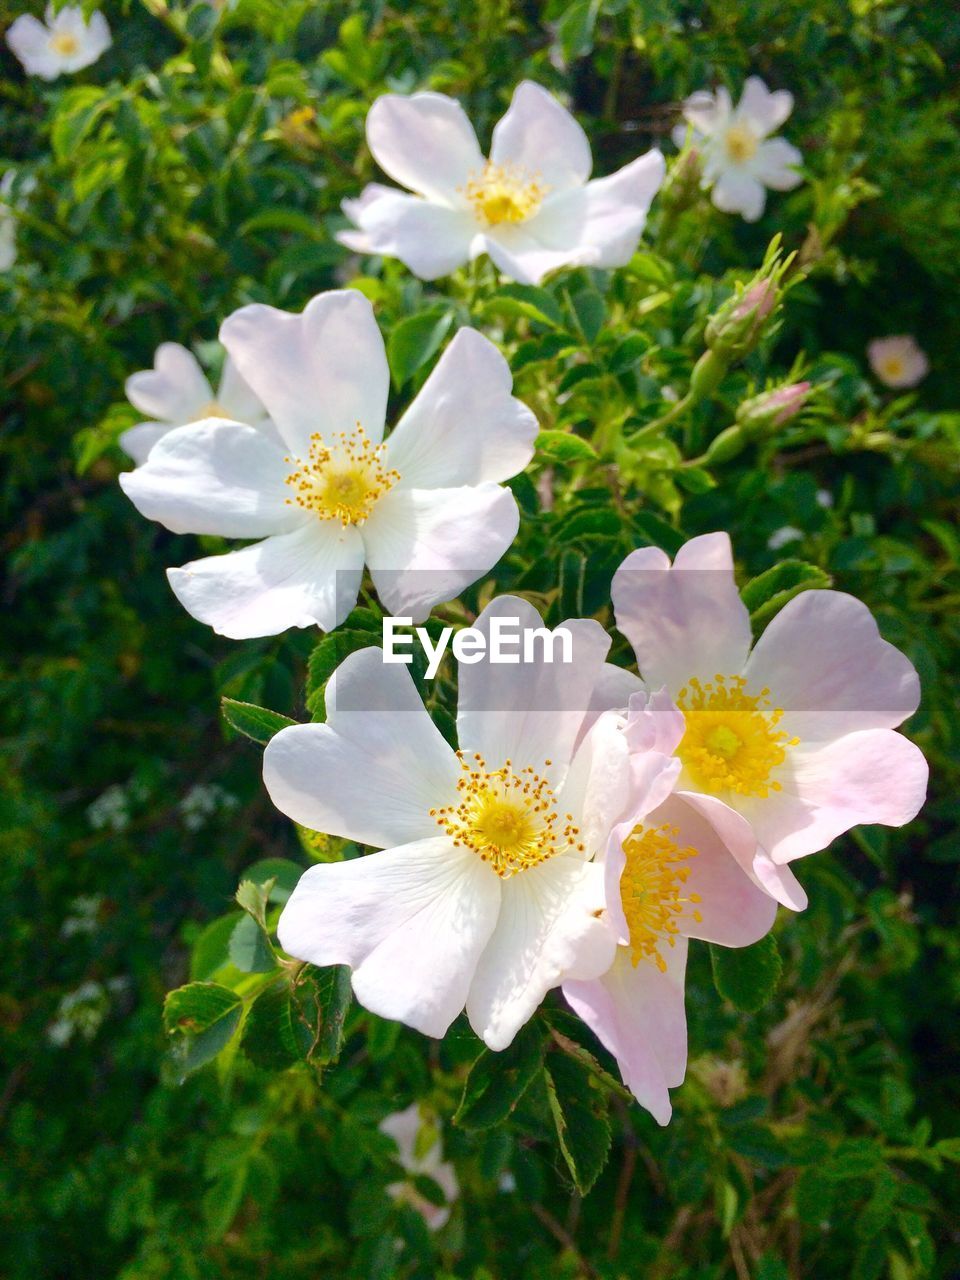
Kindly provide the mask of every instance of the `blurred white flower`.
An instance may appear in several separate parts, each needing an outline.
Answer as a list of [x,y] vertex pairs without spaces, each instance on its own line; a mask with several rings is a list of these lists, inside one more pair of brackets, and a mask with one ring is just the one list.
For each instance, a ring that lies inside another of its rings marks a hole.
[[89,934],[95,932],[97,928],[99,914],[104,900],[101,895],[87,895],[74,898],[70,904],[70,914],[64,920],[61,926],[61,936],[66,938],[81,934]]
[[44,24],[32,15],[23,14],[13,22],[6,33],[7,44],[29,74],[51,81],[63,74],[73,73],[94,63],[112,43],[108,24],[102,13],[94,12],[87,23],[80,6],[66,6],[55,13],[52,5],[47,5]]
[[343,232],[337,239],[356,252],[397,257],[422,280],[440,277],[486,253],[506,277],[535,285],[549,272],[570,264],[612,268],[626,264],[635,252],[649,206],[664,177],[664,160],[654,149],[604,179],[588,181],[593,162],[586,134],[571,114],[543,87],[526,80],[516,88],[509,110],[494,128],[489,160],[482,155],[474,129],[459,103],[441,93],[383,94],[370,108],[366,126],[368,146],[382,169],[414,195],[376,183],[368,185],[357,199],[342,202],[344,211],[360,230]]
[[194,354],[181,344],[169,342],[159,345],[154,358],[154,368],[133,374],[126,380],[125,389],[130,403],[151,420],[130,428],[119,437],[119,445],[139,464],[144,463],[155,443],[177,427],[212,418],[230,420],[257,427],[272,439],[279,441],[261,403],[240,375],[229,356],[225,360],[219,385],[216,395]]
[[56,1047],[65,1047],[76,1035],[87,1041],[93,1039],[109,1011],[110,1002],[107,989],[99,982],[87,981],[72,992],[67,993],[59,1002],[56,1018],[46,1028],[47,1039]]
[[872,370],[880,381],[891,388],[909,388],[917,385],[929,372],[929,360],[911,335],[896,335],[875,339],[868,344],[867,353]]
[[833,507],[834,503],[834,497],[831,491],[825,488],[817,490],[816,495],[816,500],[819,506],[825,509],[829,509]]
[[95,830],[109,830],[115,833],[123,831],[130,823],[129,799],[125,788],[119,784],[112,784],[100,796],[89,805],[86,812],[88,820]]
[[16,260],[16,226],[17,220],[15,211],[18,205],[35,188],[35,179],[27,177],[19,185],[20,202],[14,198],[14,188],[16,181],[16,170],[8,169],[0,179],[0,271],[8,270]]
[[767,548],[776,551],[793,542],[802,540],[805,535],[803,531],[793,526],[784,526],[774,532],[767,541]]
[[218,813],[227,813],[236,809],[239,804],[238,798],[216,783],[198,784],[191,788],[181,801],[179,807],[184,825],[190,832],[195,832],[203,828],[210,819]]
[[752,76],[747,79],[738,105],[734,109],[728,89],[722,86],[714,93],[699,90],[684,103],[684,115],[687,122],[674,129],[673,139],[678,146],[684,146],[690,125],[703,162],[703,186],[712,188],[712,202],[723,212],[740,213],[748,223],[758,220],[765,208],[766,188],[789,191],[804,180],[796,168],[803,162],[800,151],[784,139],[769,137],[789,116],[793,107],[793,96],[785,90],[770,92],[760,78]]
[[443,1207],[432,1203],[410,1182],[399,1182],[389,1185],[387,1190],[392,1199],[405,1201],[418,1211],[432,1230],[440,1229],[449,1219],[452,1203],[459,1196],[459,1186],[452,1164],[443,1161],[442,1143],[439,1131],[434,1124],[424,1119],[417,1102],[405,1109],[389,1116],[380,1123],[380,1130],[393,1139],[397,1146],[399,1163],[410,1175],[426,1175],[441,1188],[447,1202]]

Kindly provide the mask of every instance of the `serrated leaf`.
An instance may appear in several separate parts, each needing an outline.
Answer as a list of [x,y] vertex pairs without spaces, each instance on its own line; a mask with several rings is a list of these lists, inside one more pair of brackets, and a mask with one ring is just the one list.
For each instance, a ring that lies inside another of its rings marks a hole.
[[257,921],[261,926],[265,928],[265,914],[270,892],[273,886],[272,881],[266,879],[262,881],[244,877],[235,893],[235,899],[240,907]]
[[542,1032],[535,1024],[527,1023],[507,1049],[497,1053],[484,1049],[471,1067],[465,1083],[463,1095],[453,1122],[464,1129],[481,1130],[502,1123],[511,1115],[531,1084],[543,1068],[544,1042]]
[[339,965],[322,968],[309,967],[303,971],[296,989],[297,998],[306,1009],[308,998],[315,1005],[317,1034],[310,1058],[321,1065],[336,1061],[342,1049],[345,1020],[352,1001],[351,973],[348,966]]
[[538,434],[535,444],[537,453],[563,463],[596,460],[598,456],[590,442],[570,432],[555,430],[545,430]]
[[264,745],[281,729],[293,725],[295,721],[281,714],[254,704],[239,701],[226,697],[221,697],[221,712],[224,719],[232,728],[254,741]]
[[339,628],[334,632],[324,637],[314,649],[308,661],[307,691],[306,704],[315,722],[325,720],[325,686],[331,675],[350,653],[366,647],[379,647],[380,636],[366,630],[354,630]]
[[442,311],[431,310],[407,318],[399,322],[390,334],[387,345],[387,354],[394,385],[399,388],[437,352],[453,322],[454,313],[446,309]]
[[230,1041],[240,1022],[243,1003],[237,994],[216,983],[195,982],[169,992],[164,1003],[164,1026],[173,1039],[173,1057],[178,1067],[181,1081],[189,1074],[213,1059]]
[[753,579],[742,589],[741,596],[751,616],[751,621],[755,627],[762,627],[791,599],[804,590],[829,587],[832,579],[823,569],[798,559],[786,559]]
[[255,863],[244,872],[243,880],[265,887],[269,883],[266,896],[268,902],[282,906],[289,898],[303,873],[303,868],[291,860],[283,858],[266,858]]
[[269,940],[264,930],[252,916],[244,915],[238,921],[230,937],[228,952],[231,961],[242,973],[264,973],[276,968],[276,958]]
[[254,1001],[244,1023],[241,1046],[247,1057],[257,1065],[267,1069],[282,1069],[306,1059],[316,1040],[318,1027],[309,1025],[303,1010],[286,983],[268,986]]
[[607,1161],[612,1137],[608,1113],[607,1097],[593,1081],[589,1069],[571,1056],[557,1053],[552,1055],[544,1070],[549,1104],[561,1150],[574,1183],[581,1195],[587,1195]]
[[742,948],[730,948],[709,944],[714,983],[719,994],[743,1012],[756,1012],[769,1000],[778,985],[782,969],[782,963],[776,941],[770,933],[753,945]]

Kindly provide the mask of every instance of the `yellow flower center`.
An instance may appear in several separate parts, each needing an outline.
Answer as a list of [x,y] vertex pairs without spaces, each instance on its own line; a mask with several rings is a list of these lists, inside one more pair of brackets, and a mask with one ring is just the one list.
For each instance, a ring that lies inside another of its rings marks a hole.
[[488,161],[479,175],[472,176],[463,191],[473,206],[478,219],[484,225],[493,226],[505,223],[521,223],[537,213],[548,190],[537,178],[514,166],[500,166]]
[[285,479],[296,495],[285,502],[313,511],[321,519],[338,519],[343,526],[364,524],[379,499],[393,487],[400,478],[400,473],[385,466],[385,444],[373,445],[358,422],[353,433],[335,433],[327,444],[319,432],[312,435],[308,460],[286,457],[288,463],[295,463],[297,468]]
[[50,47],[54,52],[63,57],[69,57],[77,53],[79,48],[78,38],[70,32],[63,31],[53,34],[50,40]]
[[740,795],[766,797],[770,791],[781,791],[781,783],[770,775],[785,762],[787,749],[800,741],[776,728],[784,713],[781,708],[771,708],[768,688],[755,695],[747,694],[744,678],[715,675],[715,682],[704,685],[696,678],[691,679],[678,696],[677,703],[685,718],[685,731],[677,752],[697,786],[710,793],[733,792]]
[[585,851],[571,813],[560,817],[554,792],[548,781],[531,767],[515,769],[510,759],[500,768],[490,771],[480,754],[473,754],[471,764],[458,752],[462,772],[457,787],[460,797],[458,803],[429,811],[457,847],[469,847],[502,878],[508,878],[567,850]]
[[756,154],[759,143],[757,137],[747,125],[737,124],[730,127],[726,134],[725,143],[728,156],[734,163],[744,163],[748,161]]
[[659,947],[664,941],[673,948],[678,931],[677,921],[689,904],[693,906],[692,917],[699,922],[702,918],[696,906],[701,900],[697,893],[685,894],[684,887],[691,870],[684,864],[699,854],[693,847],[680,848],[676,841],[678,830],[667,825],[659,828],[635,827],[623,844],[626,860],[620,883],[621,901],[629,932],[632,962],[635,967],[644,959],[652,961],[664,973],[667,966]]
[[214,400],[204,406],[199,412],[193,421],[197,422],[212,418],[228,419],[232,419],[232,415],[226,411],[218,401]]
[[886,379],[892,382],[897,380],[903,377],[905,373],[905,364],[901,357],[897,356],[888,356],[881,361],[879,366],[881,372]]

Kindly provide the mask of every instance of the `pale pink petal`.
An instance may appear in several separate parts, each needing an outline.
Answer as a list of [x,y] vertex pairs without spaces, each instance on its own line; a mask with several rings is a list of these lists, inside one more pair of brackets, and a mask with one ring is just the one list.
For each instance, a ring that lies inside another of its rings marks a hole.
[[687,1037],[684,1003],[684,983],[687,948],[686,938],[678,937],[674,946],[663,948],[668,970],[662,973],[654,963],[643,960],[634,967],[627,948],[619,946],[613,966],[602,978],[590,982],[566,980],[562,992],[570,1005],[617,1060],[625,1084],[661,1126],[668,1123],[672,1112],[668,1088],[681,1085],[686,1071]]
[[367,142],[376,161],[388,175],[405,187],[442,204],[461,205],[466,201],[462,191],[471,175],[479,171],[484,163],[472,125],[459,103],[443,94],[425,92],[406,97],[394,94],[383,95],[374,102],[367,116],[366,129]]
[[599,718],[577,748],[558,797],[558,803],[564,812],[570,812],[574,817],[587,858],[603,853],[611,829],[621,816],[631,800],[631,775],[629,750],[619,717],[615,712],[608,712]]
[[151,419],[178,426],[197,420],[214,399],[210,384],[193,353],[178,343],[163,343],[156,350],[153,369],[135,373],[128,378],[125,385],[126,395],[132,405]]
[[389,465],[401,473],[401,483],[406,487],[435,488],[504,481],[522,470],[531,459],[538,426],[534,413],[512,395],[512,376],[506,360],[494,345],[474,329],[459,329],[418,395],[387,441]]
[[751,171],[768,188],[782,191],[791,190],[802,183],[803,177],[798,168],[802,165],[803,157],[799,150],[783,139],[771,139],[761,143],[751,162]]
[[758,221],[764,210],[766,198],[764,185],[749,172],[741,168],[727,168],[720,175],[713,186],[711,196],[713,204],[723,212],[738,213],[748,222]]
[[382,604],[389,613],[422,621],[436,605],[451,600],[491,569],[512,544],[520,524],[516,500],[508,489],[491,484],[444,489],[410,489],[399,486],[380,499],[361,531],[366,549],[366,561]]
[[589,142],[581,126],[553,95],[534,82],[524,80],[516,88],[508,111],[494,128],[490,157],[493,163],[504,167],[515,166],[525,173],[539,178],[554,194],[585,183],[589,177],[592,165]]
[[746,79],[736,113],[736,117],[747,121],[761,137],[771,134],[785,122],[792,112],[794,101],[792,94],[784,90],[771,92],[759,77],[751,76]]
[[573,858],[558,856],[503,881],[499,918],[472,980],[466,1006],[471,1026],[491,1049],[501,1050],[507,1047],[549,990],[568,977],[587,980],[603,974],[611,965],[616,944],[612,933],[599,917],[603,907],[602,871],[598,866]]
[[357,221],[359,233],[343,232],[338,235],[339,241],[357,252],[396,257],[421,279],[432,280],[449,274],[469,260],[471,243],[478,229],[473,211],[434,203],[422,197],[383,188],[379,198],[369,200],[359,209],[360,201],[350,202],[356,211],[344,210]]
[[151,450],[156,443],[174,428],[168,423],[145,422],[128,429],[120,434],[117,441],[120,447],[139,465],[145,462]]
[[234,420],[246,423],[259,425],[265,416],[265,410],[261,402],[243,378],[232,359],[226,355],[216,399],[218,405]]
[[721,86],[716,95],[707,90],[699,90],[686,99],[683,105],[684,119],[700,133],[708,136],[725,123],[731,112],[731,103],[728,91]]
[[295,457],[308,459],[312,434],[319,433],[328,441],[340,433],[352,434],[359,423],[371,443],[382,440],[390,378],[384,346],[369,300],[355,290],[324,292],[310,301],[302,313],[294,314],[261,304],[251,304],[232,314],[221,327],[220,338],[244,379],[263,404]]
[[769,688],[771,703],[785,712],[780,728],[801,740],[801,745],[827,741],[856,729],[893,728],[914,713],[920,701],[919,677],[907,657],[881,637],[875,620],[866,605],[846,593],[813,589],[794,597],[772,620],[757,643],[744,671],[751,692]]
[[739,596],[734,578],[732,551],[728,534],[718,532],[689,540],[678,552],[672,568],[668,557],[656,548],[643,548],[630,554],[614,575],[611,592],[618,627],[634,647],[641,675],[650,688],[664,687],[674,696],[693,676],[710,681],[718,674],[738,674],[742,669],[751,645],[750,617]]
[[589,182],[586,187],[587,210],[581,238],[596,251],[590,262],[592,266],[609,269],[625,265],[635,253],[651,202],[662,184],[665,173],[665,163],[659,150],[652,150],[610,176]]
[[264,782],[276,807],[304,827],[377,847],[385,847],[435,836],[439,829],[429,810],[455,801],[460,771],[455,754],[434,725],[405,666],[386,663],[379,647],[367,647],[350,654],[336,670],[325,688],[326,724],[293,725],[273,737],[264,751]]
[[300,528],[231,553],[209,557],[166,572],[176,597],[191,615],[225,636],[239,640],[278,634],[290,628],[316,626],[328,631],[340,624],[355,605],[362,577],[363,545],[355,527],[342,528],[337,521],[306,522]]
[[290,531],[311,518],[289,500],[291,491],[284,481],[290,470],[279,447],[256,428],[236,423],[212,420],[170,429],[153,446],[146,461],[133,471],[121,473],[119,484],[143,516],[160,522],[173,532],[217,535],[238,538],[258,538]]
[[42,79],[53,80],[63,71],[62,60],[54,56],[49,49],[50,34],[45,26],[32,14],[22,14],[12,22],[5,35],[7,44],[29,74],[39,75]]
[[286,952],[318,966],[350,965],[354,992],[362,1005],[379,1016],[400,1021],[430,1036],[442,1037],[464,1006],[477,963],[496,925],[501,885],[495,873],[471,850],[457,849],[448,838],[437,837],[347,861],[314,866],[305,872],[281,914],[277,935]]

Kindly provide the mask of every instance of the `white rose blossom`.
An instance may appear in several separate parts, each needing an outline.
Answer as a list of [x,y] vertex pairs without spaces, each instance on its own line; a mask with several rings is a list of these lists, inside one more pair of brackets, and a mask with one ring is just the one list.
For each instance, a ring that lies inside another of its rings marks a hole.
[[11,25],[6,34],[7,44],[29,74],[51,81],[62,75],[76,72],[94,63],[112,43],[108,24],[103,14],[98,11],[93,13],[88,22],[84,19],[82,8],[78,6],[67,6],[54,13],[53,5],[47,5],[44,22],[29,14],[20,15]]
[[15,263],[17,256],[16,242],[17,206],[36,187],[35,179],[29,175],[19,183],[19,203],[14,194],[14,188],[17,183],[16,169],[8,169],[0,179],[0,271],[9,270]]
[[445,1205],[437,1205],[423,1196],[411,1182],[390,1183],[387,1190],[392,1199],[406,1202],[420,1213],[431,1230],[438,1230],[449,1220],[452,1203],[459,1197],[459,1185],[453,1165],[443,1159],[443,1149],[440,1133],[424,1119],[419,1104],[415,1102],[402,1111],[391,1114],[380,1123],[379,1130],[395,1141],[398,1151],[397,1161],[408,1174],[427,1176],[441,1188],[446,1201]]
[[867,347],[868,360],[876,377],[887,386],[897,389],[910,388],[919,384],[929,371],[929,359],[911,335],[893,335],[872,340]]
[[397,257],[421,279],[435,279],[486,253],[506,277],[535,285],[549,272],[573,264],[609,268],[625,265],[635,252],[649,206],[664,177],[664,160],[654,149],[606,178],[588,181],[593,163],[586,134],[574,118],[546,89],[526,80],[517,87],[507,113],[494,128],[489,160],[483,157],[472,125],[458,102],[437,92],[381,96],[370,108],[366,126],[368,145],[379,166],[413,195],[379,184],[369,184],[357,199],[344,201],[343,210],[359,230],[342,232],[338,239],[356,252]]
[[784,139],[769,136],[789,118],[793,107],[793,96],[785,90],[771,92],[760,78],[752,76],[746,80],[738,106],[734,109],[729,91],[721,85],[715,93],[700,90],[685,101],[684,108],[686,123],[676,127],[673,137],[677,146],[683,146],[688,136],[688,125],[692,127],[692,141],[702,156],[703,186],[711,188],[712,203],[723,212],[740,213],[747,222],[757,221],[764,211],[767,188],[780,191],[792,190],[804,180],[797,170],[802,162],[801,152]]
[[169,342],[160,345],[155,353],[153,369],[134,373],[126,380],[125,391],[131,404],[150,419],[131,428],[120,435],[118,443],[139,465],[145,462],[153,446],[174,428],[214,418],[256,426],[274,439],[280,439],[267,419],[263,406],[241,376],[229,356],[225,359],[221,378],[216,394],[193,353],[180,344]]
[[387,612],[420,620],[487,572],[513,542],[520,521],[515,498],[501,482],[521,471],[531,458],[538,424],[531,411],[512,396],[509,366],[491,342],[472,329],[460,329],[392,433],[383,441],[390,378],[384,346],[370,302],[356,291],[321,293],[298,315],[257,304],[242,308],[223,323],[220,338],[240,374],[264,406],[283,443],[256,428],[213,419],[171,430],[154,445],[145,464],[120,476],[120,483],[141,513],[175,532],[260,540],[256,544],[167,571],[173,590],[189,613],[222,634],[238,639],[277,634],[291,627],[335,628],[355,605],[365,564]]
[[564,622],[571,637],[571,662],[532,661],[510,665],[488,660],[492,621],[514,617],[525,631],[543,626],[533,606],[508,595],[492,601],[475,624],[488,641],[485,655],[459,667],[458,752],[454,752],[431,720],[405,668],[384,664],[380,650],[368,648],[348,656],[327,685],[328,721],[282,729],[265,748],[264,781],[275,805],[300,825],[382,850],[349,860],[314,866],[305,872],[280,916],[278,938],[289,954],[317,965],[349,964],[355,993],[364,1008],[441,1038],[464,1007],[472,1027],[491,1049],[504,1050],[550,990],[566,979],[594,979],[610,969],[617,941],[604,921],[603,867],[591,859],[604,849],[611,829],[631,803],[632,778],[626,737],[608,728],[613,717],[601,716],[584,737],[580,731],[611,640],[594,620]]

